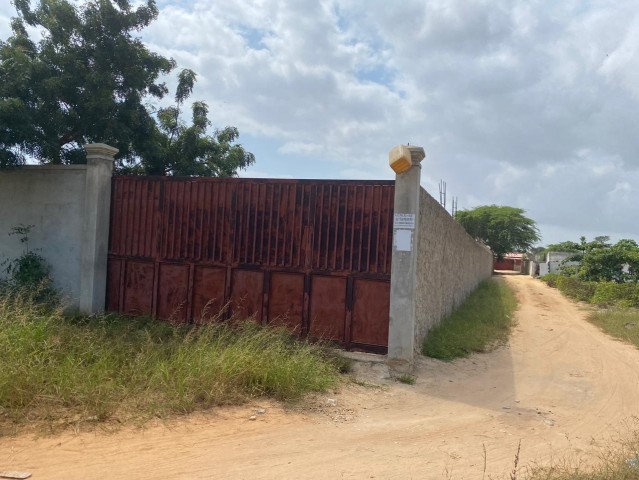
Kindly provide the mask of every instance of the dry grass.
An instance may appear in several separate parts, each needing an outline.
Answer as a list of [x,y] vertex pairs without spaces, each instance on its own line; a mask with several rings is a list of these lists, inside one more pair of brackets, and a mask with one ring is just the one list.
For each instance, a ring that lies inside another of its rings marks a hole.
[[550,467],[527,467],[521,476],[522,480],[639,480],[639,431],[634,421],[634,430],[618,438],[611,439],[607,446],[601,448],[593,457],[581,461],[563,460],[554,462]]
[[0,431],[29,422],[61,423],[70,418],[99,422],[115,418],[121,421],[188,412],[218,405],[237,404],[254,397],[267,396],[285,400],[296,399],[308,392],[320,391],[336,385],[343,362],[325,348],[295,339],[287,330],[261,327],[250,321],[236,323],[232,326],[219,322],[200,327],[180,326],[144,319],[109,315],[94,317],[67,318],[58,310],[39,305],[25,294],[0,296]]

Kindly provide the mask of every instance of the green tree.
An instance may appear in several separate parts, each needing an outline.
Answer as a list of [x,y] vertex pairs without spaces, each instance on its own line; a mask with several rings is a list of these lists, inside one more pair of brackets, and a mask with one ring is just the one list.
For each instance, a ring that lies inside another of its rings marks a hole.
[[622,239],[613,245],[608,243],[609,237],[602,239],[598,237],[592,242],[581,241],[584,246],[583,254],[571,258],[581,263],[576,270],[577,277],[587,281],[639,282],[639,247],[635,241],[630,239]]
[[568,252],[566,253],[575,252],[583,252],[583,247],[581,243],[574,242],[570,241],[560,242],[555,244],[551,244],[543,249],[543,254],[547,254],[549,252]]
[[[161,98],[167,93],[166,85],[157,82],[159,75],[170,72],[175,66],[174,61],[151,52],[133,33],[147,26],[159,13],[152,0],[133,9],[127,0],[95,0],[78,7],[65,0],[43,0],[32,10],[29,0],[14,0],[18,16],[12,20],[13,35],[5,42],[0,43],[0,124],[4,125],[0,132],[0,161],[3,166],[22,164],[27,157],[34,157],[44,163],[80,163],[84,161],[83,143],[102,140],[120,149],[119,158],[125,160],[133,156],[142,139],[153,131],[154,123],[143,104],[145,96]],[[29,38],[26,25],[40,29],[42,38],[37,44]]]
[[468,210],[457,211],[456,219],[465,229],[474,238],[482,241],[488,245],[497,259],[502,259],[505,254],[511,252],[524,252],[532,248],[534,244],[540,240],[539,232],[535,222],[524,215],[525,211],[521,209],[507,206],[487,205]]
[[[34,9],[28,0],[13,0],[18,16],[12,20],[12,34],[8,40],[0,43],[0,168],[23,164],[30,157],[45,163],[81,163],[86,160],[82,145],[91,142],[105,142],[117,147],[116,168],[125,173],[199,175],[231,175],[254,161],[253,156],[234,143],[237,138],[237,130],[230,126],[207,137],[208,111],[203,101],[193,105],[193,124],[190,128],[179,122],[179,126],[168,128],[166,109],[160,109],[155,116],[145,104],[148,100],[161,99],[169,92],[166,85],[157,79],[175,69],[175,62],[150,51],[135,34],[151,23],[159,15],[154,0],[148,0],[134,8],[129,0],[91,0],[81,5],[65,0],[40,0]],[[181,74],[176,95],[177,109],[176,122],[184,102],[191,93],[195,75],[187,70]],[[36,43],[29,37],[27,26],[36,27],[43,37]]]

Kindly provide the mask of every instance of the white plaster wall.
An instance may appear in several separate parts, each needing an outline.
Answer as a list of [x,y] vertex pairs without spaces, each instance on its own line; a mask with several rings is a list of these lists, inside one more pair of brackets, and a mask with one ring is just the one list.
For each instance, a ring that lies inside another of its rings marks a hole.
[[547,255],[547,262],[549,273],[557,274],[560,273],[562,266],[578,266],[580,262],[571,261],[563,263],[566,259],[571,257],[575,255],[575,253],[565,252],[549,252]]
[[469,236],[461,225],[453,219],[443,207],[422,188],[420,194],[419,251],[417,261],[417,270],[415,344],[415,349],[420,350],[427,332],[456,307],[460,305],[482,280],[491,277],[493,269],[493,256],[489,249]]
[[536,272],[539,265],[539,262],[534,261],[530,260],[528,264],[528,269],[527,274],[534,277],[537,276]]
[[540,266],[539,276],[542,277],[545,275],[547,275],[549,273],[548,264],[544,262],[545,263],[540,263],[539,268]]
[[[10,229],[18,224],[35,225],[30,234],[29,249],[35,249],[44,257],[51,267],[55,287],[63,291],[72,306],[77,306],[80,295],[80,273],[83,212],[85,203],[85,190],[86,164],[75,166],[27,166],[14,170],[0,171],[0,263],[5,259],[14,259],[22,254],[24,246],[20,243],[17,236],[9,236]],[[2,269],[0,275],[6,276],[6,272]]]

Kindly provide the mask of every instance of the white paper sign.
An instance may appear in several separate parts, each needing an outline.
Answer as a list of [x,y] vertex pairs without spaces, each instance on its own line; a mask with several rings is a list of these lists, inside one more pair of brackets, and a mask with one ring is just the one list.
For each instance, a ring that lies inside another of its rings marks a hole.
[[415,214],[410,214],[394,213],[394,228],[399,229],[415,229]]
[[394,231],[395,235],[395,247],[397,251],[405,251],[409,252],[412,251],[413,230],[398,229]]

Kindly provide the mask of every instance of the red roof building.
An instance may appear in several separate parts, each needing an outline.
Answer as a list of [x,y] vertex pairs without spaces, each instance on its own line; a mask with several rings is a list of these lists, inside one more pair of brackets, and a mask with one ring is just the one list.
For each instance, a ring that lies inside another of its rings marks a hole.
[[494,260],[494,270],[503,270],[516,271],[521,272],[524,258],[525,254],[521,253],[507,253],[502,260]]

